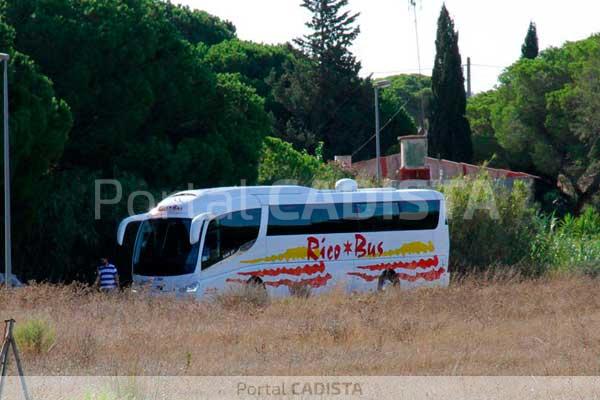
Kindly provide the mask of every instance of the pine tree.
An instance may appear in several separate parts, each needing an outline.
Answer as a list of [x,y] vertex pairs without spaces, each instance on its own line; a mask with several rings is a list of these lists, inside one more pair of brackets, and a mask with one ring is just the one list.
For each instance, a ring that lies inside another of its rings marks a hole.
[[352,14],[348,11],[342,11],[348,4],[348,0],[303,0],[302,6],[312,13],[311,21],[304,24],[313,32],[300,38],[293,41],[309,56],[319,63],[319,69],[322,74],[333,73],[348,74],[352,76],[358,74],[361,67],[350,51],[350,47],[360,32],[360,27],[354,25],[360,13]]
[[538,42],[537,29],[535,23],[531,22],[529,26],[527,34],[523,45],[521,50],[522,52],[522,58],[530,59],[534,59],[538,56],[539,52],[539,46]]
[[[291,140],[301,146],[302,138],[312,137],[314,146],[315,140],[324,142],[326,159],[336,154],[347,154],[365,134],[365,123],[356,119],[357,109],[364,109],[365,94],[371,102],[372,94],[358,75],[361,65],[350,51],[350,47],[361,31],[356,24],[358,13],[353,14],[347,10],[348,0],[303,0],[302,7],[310,11],[313,17],[305,24],[310,30],[309,34],[294,40],[305,60],[299,59],[287,66],[283,79],[275,88],[277,100],[284,104],[294,119],[288,122],[288,131],[281,136],[297,135],[300,140]],[[371,104],[366,104],[367,109],[373,108]]]
[[454,28],[454,24],[444,4],[438,22],[438,27],[436,43],[436,55],[432,78],[432,97],[430,109],[431,127],[429,133],[429,152],[432,157],[439,157],[460,162],[471,162],[473,154],[470,125],[466,117],[466,96],[461,58],[458,45],[458,33]]

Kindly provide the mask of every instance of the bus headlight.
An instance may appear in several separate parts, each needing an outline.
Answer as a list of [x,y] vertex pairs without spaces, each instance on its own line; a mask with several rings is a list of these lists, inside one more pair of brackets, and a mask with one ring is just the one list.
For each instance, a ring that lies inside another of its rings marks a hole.
[[199,282],[195,282],[191,284],[186,286],[179,289],[179,292],[184,293],[196,293],[199,287]]

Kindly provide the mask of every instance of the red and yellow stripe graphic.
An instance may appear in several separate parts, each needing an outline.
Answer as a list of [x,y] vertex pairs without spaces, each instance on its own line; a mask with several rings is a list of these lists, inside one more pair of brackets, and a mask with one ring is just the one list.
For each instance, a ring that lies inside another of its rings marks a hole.
[[356,268],[372,271],[380,271],[399,268],[411,270],[422,269],[427,269],[433,267],[437,267],[439,263],[439,259],[437,255],[433,257],[426,259],[421,259],[417,261],[412,261],[406,262],[400,261],[389,263],[383,263],[371,265],[363,266],[359,266]]
[[[426,272],[419,272],[414,275],[403,273],[396,273],[398,279],[410,282],[414,282],[418,280],[422,280],[431,281],[439,280],[445,272],[445,268],[441,268],[438,270],[433,270]],[[379,275],[370,275],[365,273],[359,272],[349,272],[348,275],[358,277],[368,282],[372,282],[379,279]]]
[[[247,264],[254,264],[271,262],[280,261],[284,261],[303,260],[307,259],[307,247],[294,247],[296,248],[291,248],[282,253],[256,259],[242,261],[242,263]],[[319,253],[318,249],[313,251],[319,257]]]
[[404,256],[412,254],[430,253],[434,251],[435,247],[432,241],[426,243],[418,241],[406,243],[399,247],[398,248],[385,251],[381,254],[376,256],[369,256],[369,258],[387,257],[398,256]]
[[267,276],[272,277],[278,276],[283,274],[288,275],[300,276],[304,274],[308,275],[312,275],[317,273],[321,273],[325,271],[325,263],[323,262],[313,264],[307,264],[301,267],[291,268],[284,267],[269,269],[265,269],[257,271],[241,272],[237,274],[244,276],[250,276],[263,277]]
[[[299,286],[309,286],[313,288],[318,288],[327,285],[328,281],[332,279],[332,277],[329,273],[323,276],[319,276],[312,278],[303,279],[299,281],[293,281],[289,279],[283,279],[275,281],[265,281],[263,285],[273,287],[286,286],[290,287]],[[225,281],[231,283],[239,283],[244,284],[247,282],[242,279],[234,279],[230,278]]]

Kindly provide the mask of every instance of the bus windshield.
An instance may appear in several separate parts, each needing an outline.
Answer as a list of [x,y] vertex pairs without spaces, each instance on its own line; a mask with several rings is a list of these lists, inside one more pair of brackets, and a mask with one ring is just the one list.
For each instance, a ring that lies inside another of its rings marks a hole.
[[198,258],[199,244],[190,245],[189,232],[191,223],[191,219],[172,219],[154,219],[144,221],[140,227],[140,231],[135,245],[133,261],[133,274],[145,276],[174,276],[194,273]]

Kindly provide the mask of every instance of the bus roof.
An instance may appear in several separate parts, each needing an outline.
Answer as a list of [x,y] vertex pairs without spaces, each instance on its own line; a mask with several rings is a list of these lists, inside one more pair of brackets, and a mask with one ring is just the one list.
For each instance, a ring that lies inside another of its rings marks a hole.
[[169,217],[193,217],[208,212],[217,215],[243,209],[257,208],[266,205],[301,204],[324,204],[336,202],[366,202],[389,201],[411,201],[444,200],[443,195],[438,191],[426,189],[365,188],[350,190],[330,189],[324,190],[294,185],[227,187],[183,191],[176,193],[163,200],[149,213]]

